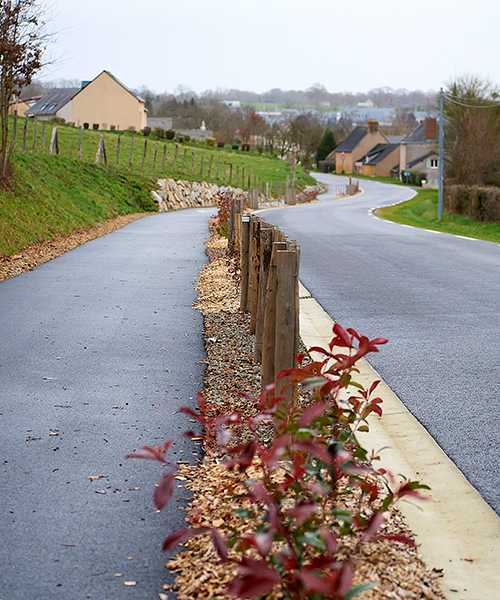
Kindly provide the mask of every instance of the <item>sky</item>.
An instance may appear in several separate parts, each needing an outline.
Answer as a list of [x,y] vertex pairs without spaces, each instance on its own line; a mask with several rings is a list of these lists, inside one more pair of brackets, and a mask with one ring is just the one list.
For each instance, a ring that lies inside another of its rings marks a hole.
[[48,57],[55,62],[39,74],[39,79],[90,80],[107,69],[131,89],[147,88],[157,93],[173,92],[188,88],[199,94],[206,90],[237,89],[261,93],[274,88],[285,90],[303,90],[320,83],[330,92],[365,92],[377,88],[435,91],[452,79],[467,72],[500,84],[498,67],[500,7],[498,0],[355,0],[318,0],[311,2],[300,0],[48,0],[53,7],[48,27],[57,34],[48,49]]

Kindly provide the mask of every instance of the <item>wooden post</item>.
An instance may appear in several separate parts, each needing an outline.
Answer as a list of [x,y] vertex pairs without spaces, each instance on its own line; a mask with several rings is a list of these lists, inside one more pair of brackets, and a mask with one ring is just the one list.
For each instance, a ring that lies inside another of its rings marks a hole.
[[158,151],[159,142],[156,142],[154,154],[153,159],[153,164],[152,168],[154,172],[156,168],[157,151]]
[[208,171],[208,178],[210,178],[212,166],[213,158],[213,152],[211,155]]
[[261,381],[262,389],[275,381],[275,358],[276,336],[276,299],[277,283],[276,254],[278,250],[286,250],[286,243],[282,242],[274,242],[272,246],[271,258],[269,268],[266,293],[266,297],[262,343],[262,374]]
[[254,186],[252,187],[257,188],[257,177],[255,173],[254,176]]
[[297,246],[295,254],[296,256],[294,275],[294,305],[295,311],[294,334],[294,356],[297,356],[299,353],[300,339],[300,304],[299,281],[299,276],[301,252],[300,246]]
[[175,147],[174,157],[173,166],[173,170],[176,171],[176,165],[177,159],[178,147],[179,147],[177,143]]
[[81,163],[82,161],[82,126],[79,126],[79,130],[78,149],[78,158]]
[[187,149],[186,147],[184,150],[182,165],[182,168],[181,173],[184,174],[185,164]]
[[230,164],[229,167],[230,167],[229,178],[229,185],[231,185],[232,175],[232,164]]
[[236,173],[236,187],[240,186],[239,185],[239,166],[237,166]]
[[245,170],[246,169],[242,168],[242,184],[241,186],[244,191],[245,183]]
[[191,170],[191,175],[194,175],[194,171],[195,157],[195,151],[193,148],[192,153]]
[[201,161],[200,172],[200,176],[204,175],[203,174],[204,158],[204,150],[202,153]]
[[220,160],[220,157],[219,155],[217,165],[216,178],[218,181],[219,177]]
[[28,121],[29,117],[25,117],[25,119],[23,131],[23,151],[26,151],[27,139],[27,133]]
[[120,155],[121,139],[121,134],[119,134],[118,137],[117,141],[116,160],[116,166],[119,166]]
[[45,133],[46,123],[44,120],[42,123],[42,134],[41,147],[41,151],[44,152],[45,148]]
[[162,169],[163,173],[165,171],[166,163],[166,144],[164,144],[163,149],[163,158]]
[[32,152],[36,152],[37,130],[38,119],[36,116],[34,119],[33,142],[32,145]]
[[226,180],[226,172],[227,162],[225,159],[224,164],[223,180],[224,184]]
[[59,154],[58,139],[57,130],[57,126],[54,126],[52,132],[50,146],[50,154],[53,155],[54,153]]
[[[276,333],[275,368],[276,392],[281,395],[284,386],[289,383],[289,378],[277,380],[280,372],[284,370],[293,368],[294,364],[295,332],[295,286],[294,277],[296,261],[296,253],[291,250],[279,250],[276,254],[277,283],[276,300]],[[290,387],[282,394],[291,400],[292,391]]]
[[134,136],[132,136],[131,141],[130,149],[129,162],[129,168],[133,167],[132,166],[133,154]]
[[13,141],[12,146],[13,152],[16,152],[17,148],[17,120],[18,118],[17,111],[15,111],[14,114],[13,134]]
[[147,139],[145,139],[144,144],[143,156],[142,161],[142,168],[144,168],[146,156],[147,150]]
[[251,176],[249,173],[248,178],[247,189],[249,190],[251,187]]
[[250,230],[250,216],[243,216],[242,218],[240,262],[241,274],[240,311],[247,312],[248,296],[248,285],[249,263],[249,252]]
[[257,217],[252,220],[252,226],[250,244],[251,252],[249,270],[249,307],[251,315],[250,326],[250,334],[255,334],[258,304],[259,284],[260,260],[260,236],[261,220]]
[[261,363],[262,359],[262,345],[264,322],[268,275],[273,243],[273,228],[260,228],[260,244],[259,277],[259,284],[257,305],[256,318],[255,340],[254,345],[254,357],[257,362]]

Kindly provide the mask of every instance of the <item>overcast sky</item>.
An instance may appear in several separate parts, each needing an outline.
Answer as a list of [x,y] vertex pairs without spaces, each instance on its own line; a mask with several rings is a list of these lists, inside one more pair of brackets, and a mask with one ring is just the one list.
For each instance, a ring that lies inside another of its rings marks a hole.
[[312,3],[305,0],[53,0],[54,14],[50,27],[59,32],[57,41],[50,46],[50,54],[58,59],[56,64],[42,74],[41,79],[68,79],[91,80],[106,68],[130,88],[146,87],[157,92],[173,92],[179,85],[200,93],[208,89],[236,89],[263,92],[273,88],[304,90],[319,82],[330,92],[342,91],[363,92],[380,87],[437,90],[449,79],[464,73],[476,74],[499,84],[500,2],[496,0],[321,0]]

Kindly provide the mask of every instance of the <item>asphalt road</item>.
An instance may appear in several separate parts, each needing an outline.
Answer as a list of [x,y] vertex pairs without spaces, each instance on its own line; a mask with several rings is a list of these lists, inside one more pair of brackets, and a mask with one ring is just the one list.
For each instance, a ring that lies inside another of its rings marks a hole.
[[[494,510],[500,515],[500,388],[499,384],[500,294],[500,247],[496,244],[408,227],[378,219],[371,214],[371,209],[408,199],[414,193],[408,188],[361,180],[365,193],[356,197],[333,201],[327,193],[321,203],[264,212],[262,216],[280,227],[301,246],[300,279],[331,317],[345,327],[351,327],[370,337],[385,337],[390,340],[370,362]],[[345,184],[346,180],[332,175],[318,175],[331,186]]]
[[[164,583],[172,582],[161,547],[164,536],[185,524],[183,511],[175,509],[187,494],[179,488],[169,508],[157,515],[151,497],[164,469],[157,461],[125,460],[127,452],[175,438],[169,454],[173,462],[197,458],[196,444],[180,437],[183,431],[194,426],[185,415],[173,414],[180,406],[194,405],[195,392],[202,389],[204,350],[201,315],[192,308],[195,281],[206,260],[204,242],[208,234],[207,221],[214,209],[200,209],[148,216],[106,236],[90,242],[25,274],[0,283],[0,600],[46,600],[90,598],[140,600],[157,599]],[[124,587],[124,581],[136,581],[135,587]],[[105,476],[92,481],[88,476]]]

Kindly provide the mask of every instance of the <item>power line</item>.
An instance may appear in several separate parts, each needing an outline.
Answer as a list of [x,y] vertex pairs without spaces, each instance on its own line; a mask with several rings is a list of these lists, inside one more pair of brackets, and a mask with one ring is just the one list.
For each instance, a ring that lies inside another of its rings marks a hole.
[[445,95],[446,99],[453,103],[464,107],[471,108],[483,108],[485,109],[496,108],[500,107],[500,103],[492,105],[467,104],[463,102],[459,102],[458,100],[454,100],[452,96],[447,93],[445,93]]

